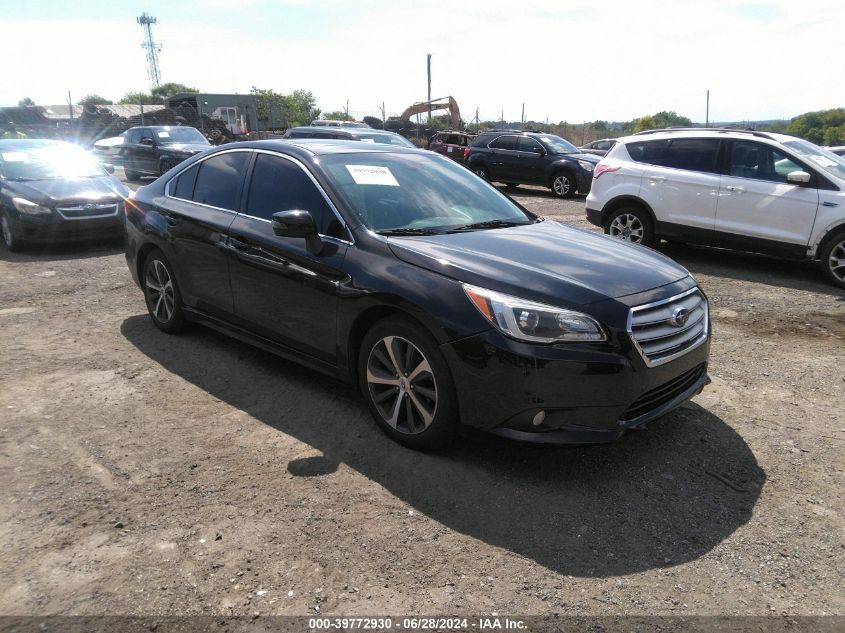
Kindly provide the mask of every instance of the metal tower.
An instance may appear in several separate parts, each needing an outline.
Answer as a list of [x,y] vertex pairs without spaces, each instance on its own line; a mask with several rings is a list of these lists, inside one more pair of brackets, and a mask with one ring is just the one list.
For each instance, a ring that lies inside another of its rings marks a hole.
[[158,60],[158,54],[162,47],[154,42],[152,34],[152,24],[156,23],[156,18],[144,12],[141,16],[137,18],[137,23],[144,27],[145,39],[141,46],[146,50],[147,70],[151,88],[157,88],[160,84],[160,70]]

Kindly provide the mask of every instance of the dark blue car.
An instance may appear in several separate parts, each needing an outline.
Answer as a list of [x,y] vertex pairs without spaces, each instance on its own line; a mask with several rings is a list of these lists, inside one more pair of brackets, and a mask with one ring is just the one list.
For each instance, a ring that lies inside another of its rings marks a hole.
[[564,139],[556,135],[512,130],[501,130],[481,133],[472,141],[465,164],[479,176],[492,182],[500,182],[512,187],[524,184],[548,187],[558,197],[571,197],[577,192],[587,194],[591,186],[594,167],[602,158],[582,151]]

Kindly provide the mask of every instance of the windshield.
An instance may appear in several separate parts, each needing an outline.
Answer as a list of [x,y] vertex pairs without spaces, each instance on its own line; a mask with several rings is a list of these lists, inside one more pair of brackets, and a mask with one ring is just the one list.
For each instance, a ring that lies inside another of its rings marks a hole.
[[0,157],[0,165],[6,178],[10,180],[27,180],[89,178],[107,175],[100,163],[88,153],[80,148],[70,145],[57,144],[38,147],[29,147],[1,152]]
[[541,141],[548,151],[553,154],[559,154],[578,153],[581,151],[572,144],[559,136],[553,135],[543,135],[535,138]]
[[207,140],[197,129],[190,127],[166,127],[162,128],[156,128],[153,130],[159,144],[202,144],[206,145],[210,144]]
[[358,134],[357,137],[360,141],[396,145],[404,147],[417,147],[411,142],[400,135],[384,134]]
[[845,158],[837,155],[830,151],[803,140],[792,140],[784,143],[784,145],[792,150],[815,166],[835,177],[841,179],[845,179]]
[[479,223],[502,224],[527,224],[535,221],[496,189],[461,166],[447,159],[437,158],[433,155],[387,153],[331,154],[320,160],[337,191],[343,196],[348,207],[358,216],[365,226],[377,232],[441,233]]

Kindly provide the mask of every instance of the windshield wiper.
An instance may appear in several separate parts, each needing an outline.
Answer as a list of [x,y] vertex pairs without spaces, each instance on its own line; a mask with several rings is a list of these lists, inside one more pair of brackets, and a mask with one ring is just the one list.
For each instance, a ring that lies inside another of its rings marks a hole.
[[403,236],[426,235],[437,235],[442,234],[442,231],[438,231],[430,228],[414,228],[409,227],[405,228],[401,228],[387,229],[376,231],[377,234],[385,236]]
[[450,229],[450,232],[468,231],[481,229],[504,228],[529,224],[526,222],[519,222],[497,219],[467,224]]

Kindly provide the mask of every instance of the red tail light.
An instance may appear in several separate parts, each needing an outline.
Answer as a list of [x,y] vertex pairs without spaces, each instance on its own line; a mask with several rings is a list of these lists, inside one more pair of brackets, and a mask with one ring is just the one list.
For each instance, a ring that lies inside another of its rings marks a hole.
[[593,174],[593,179],[598,179],[602,174],[606,173],[610,173],[618,171],[622,167],[618,166],[612,166],[605,164],[599,163],[595,168]]
[[470,151],[469,147],[465,147],[463,151],[463,157],[465,161],[468,158]]

